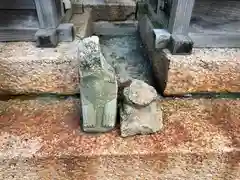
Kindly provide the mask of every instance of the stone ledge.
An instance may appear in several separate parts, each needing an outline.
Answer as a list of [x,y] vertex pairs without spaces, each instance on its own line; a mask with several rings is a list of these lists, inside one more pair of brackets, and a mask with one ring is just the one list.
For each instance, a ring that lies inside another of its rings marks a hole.
[[[56,48],[43,48],[45,49],[36,48],[34,44],[30,42],[18,42],[0,43],[0,95],[5,94],[9,95],[24,94],[50,93],[67,94],[74,94],[79,93],[79,75],[77,55],[78,40],[74,40],[73,42],[60,43]],[[92,24],[91,9],[85,9],[84,14],[74,14],[71,20],[75,27],[75,33],[78,38],[83,38],[92,35]]]
[[126,5],[112,4],[108,4],[106,5],[102,5],[94,6],[92,7],[93,11],[92,10],[93,21],[120,21],[131,20],[135,20],[136,5]]
[[57,179],[75,179],[80,176],[89,179],[93,178],[102,179],[120,179],[124,178],[133,179],[137,177],[141,179],[147,178],[150,179],[174,179],[177,177],[180,179],[208,179],[213,177],[219,180],[228,180],[237,179],[240,174],[239,157],[240,149],[240,100],[209,100],[203,99],[195,100],[191,99],[187,100],[163,100],[158,103],[162,105],[164,116],[164,128],[162,132],[153,135],[132,137],[123,139],[119,135],[118,129],[109,133],[96,135],[83,134],[80,130],[80,115],[79,100],[74,98],[57,99],[51,98],[39,98],[30,100],[12,100],[0,102],[0,159],[2,159],[0,166],[2,176],[13,175],[21,179],[26,175],[34,179],[53,177]]
[[[92,8],[93,11],[92,12],[93,21],[116,21],[133,20],[135,19],[136,7],[136,2],[133,0],[103,0],[105,1],[100,0],[88,1],[90,0],[85,1],[85,0],[79,4],[78,2],[73,3],[73,8],[76,9],[75,7],[77,7],[82,4],[85,11],[85,8]],[[79,12],[75,11],[75,13],[79,13],[83,10],[79,9]]]
[[102,21],[94,22],[93,25],[93,34],[100,36],[102,35],[113,36],[132,35],[136,33],[137,31],[137,26],[138,22],[136,21],[129,20],[127,21],[112,21],[110,22],[106,21]]
[[68,43],[60,43],[57,48],[36,48],[34,44],[30,42],[22,43],[24,42],[5,43],[1,43],[0,48],[0,94],[16,94],[39,93],[50,93],[73,94],[79,93],[79,79],[78,70],[77,49],[76,41]]
[[158,87],[158,91],[162,92],[166,95],[172,95],[192,93],[205,92],[240,92],[240,49],[218,49],[194,49],[192,55],[171,55],[169,51],[165,50],[162,52],[158,52],[156,51],[150,54],[149,55],[152,62],[153,66],[154,75],[156,80],[156,84]]

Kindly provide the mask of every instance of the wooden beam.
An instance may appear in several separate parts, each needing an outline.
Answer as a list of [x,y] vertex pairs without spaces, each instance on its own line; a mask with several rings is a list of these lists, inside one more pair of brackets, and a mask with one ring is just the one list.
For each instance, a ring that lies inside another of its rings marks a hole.
[[168,29],[170,33],[175,34],[187,34],[188,32],[189,25],[191,18],[195,0],[173,0],[172,3],[171,11],[168,25]]
[[215,48],[239,48],[240,46],[240,33],[223,32],[221,33],[189,33],[189,37],[191,38],[194,43],[194,47],[197,47],[202,48],[202,47],[206,48],[210,47],[209,48],[217,47]]

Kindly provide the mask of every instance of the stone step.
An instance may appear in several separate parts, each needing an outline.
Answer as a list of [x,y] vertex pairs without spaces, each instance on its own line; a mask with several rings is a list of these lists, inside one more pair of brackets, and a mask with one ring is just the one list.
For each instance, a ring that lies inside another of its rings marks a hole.
[[[30,42],[16,42],[0,43],[0,70],[1,74],[0,79],[0,95],[5,94],[24,94],[47,93],[72,94],[79,93],[79,82],[77,52],[77,41],[61,43],[55,48],[47,48],[41,49],[36,47],[34,43]],[[82,38],[91,35],[92,33],[91,9],[87,9],[83,14],[73,14],[71,21],[74,25],[76,36]]]
[[155,78],[155,82],[159,92],[161,92],[166,95],[173,95],[193,93],[204,92],[240,92],[240,49],[225,49],[203,48],[201,49],[194,49],[192,55],[172,55],[168,50],[149,52],[149,56],[151,60],[153,66],[153,70]]
[[34,43],[30,42],[18,42],[0,43],[0,70],[1,74],[0,79],[0,95],[38,94],[47,93],[52,93],[72,95],[78,93],[79,93],[79,74],[78,69],[79,65],[77,57],[78,38],[90,36],[94,33],[98,35],[122,35],[131,34],[137,31],[137,21],[119,21],[110,23],[105,21],[101,21],[93,23],[92,20],[92,9],[86,8],[83,14],[73,14],[71,21],[74,25],[76,37],[75,42],[70,42],[60,43],[55,49],[51,48],[40,49],[36,47]]
[[0,83],[0,94],[13,94],[50,93],[73,94],[79,93],[79,89],[78,86],[79,82],[78,69],[77,50],[77,46],[76,41],[69,43],[60,43],[57,48],[46,48],[42,49],[36,47],[34,43],[28,42],[15,42],[1,43],[0,46]]
[[165,99],[158,102],[159,108],[162,108],[164,113],[164,129],[160,132],[156,134],[147,136],[138,136],[126,138],[120,138],[118,129],[108,133],[102,134],[84,134],[80,129],[80,113],[79,100],[73,97],[61,98],[40,97],[35,99],[14,99],[0,102],[0,179],[54,179],[58,180],[83,179],[97,179],[99,180],[114,179],[118,180],[123,179],[148,179],[173,180],[177,179],[181,180],[190,179],[199,180],[206,179],[229,180],[237,180],[240,176],[240,100],[214,99],[211,100],[207,99]]
[[83,6],[83,10],[84,12],[85,8],[89,8],[89,7],[93,9],[92,13],[93,19],[93,21],[118,21],[133,20],[135,19],[136,7],[136,1],[134,0],[84,0],[80,1],[77,1],[73,2],[73,13],[80,13],[82,12],[82,8],[78,8]]
[[91,9],[85,9],[84,14],[74,14],[70,22],[74,24],[75,32],[77,39],[72,42],[65,42],[61,43],[55,48],[47,48],[41,49],[36,47],[34,43],[30,42],[14,42],[0,43],[0,95],[5,94],[9,95],[16,94],[24,94],[47,93],[72,94],[79,93],[79,75],[77,53],[78,42],[77,38],[82,38],[92,35],[92,24]]

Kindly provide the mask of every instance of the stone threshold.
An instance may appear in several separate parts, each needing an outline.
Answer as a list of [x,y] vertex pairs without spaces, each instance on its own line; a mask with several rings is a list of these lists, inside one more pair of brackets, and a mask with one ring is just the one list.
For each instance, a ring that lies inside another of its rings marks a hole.
[[[77,51],[77,39],[73,42],[69,43],[60,43],[57,48],[50,48],[44,49],[36,48],[33,43],[26,42],[0,43],[0,68],[1,72],[0,81],[0,94],[4,95],[52,93],[70,95],[79,93],[79,81]],[[225,94],[229,93],[238,94],[240,91],[240,71],[238,67],[240,66],[238,61],[239,57],[239,49],[233,49],[228,50],[221,49],[194,49],[193,55],[185,56],[173,56],[164,52],[156,52],[150,55],[155,82],[155,86],[160,93],[166,96],[180,96],[184,94],[211,94]],[[84,28],[78,31],[81,36],[89,33],[86,25]],[[124,26],[132,33],[135,27],[134,24]],[[106,29],[99,29],[99,34],[106,32]],[[114,32],[115,26],[113,26],[112,32]],[[101,26],[96,24],[93,26]]]
[[60,99],[56,98],[43,97],[34,99],[22,100],[17,99],[5,101],[0,101],[0,112],[1,116],[0,121],[0,177],[4,177],[13,176],[21,180],[25,176],[37,179],[51,178],[60,179],[77,179],[81,177],[88,179],[126,179],[171,179],[208,179],[214,178],[220,180],[228,180],[237,179],[240,175],[240,108],[240,100],[222,99],[194,99],[158,100],[158,108],[163,109],[164,119],[164,127],[162,131],[156,134],[145,136],[137,136],[125,138],[120,138],[118,129],[102,134],[87,134],[82,132],[80,128],[81,110],[79,106],[79,99],[72,97]]

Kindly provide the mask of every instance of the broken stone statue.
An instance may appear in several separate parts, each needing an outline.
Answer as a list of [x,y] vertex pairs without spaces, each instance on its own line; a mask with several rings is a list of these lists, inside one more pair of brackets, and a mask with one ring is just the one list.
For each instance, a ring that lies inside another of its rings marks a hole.
[[133,80],[129,87],[126,87],[123,92],[124,99],[121,108],[120,106],[121,129],[121,136],[124,137],[131,136],[139,134],[149,134],[157,132],[161,130],[163,126],[162,112],[161,109],[157,107],[156,98],[157,100],[157,93],[155,89],[151,86],[142,81],[138,80]]
[[83,120],[82,127],[85,132],[105,132],[110,130],[114,128],[116,123],[117,105],[117,92],[118,90],[116,77],[113,69],[106,61],[100,49],[99,39],[96,35],[91,37],[87,37],[80,41],[78,49],[78,56],[80,63],[80,91],[82,111]]

